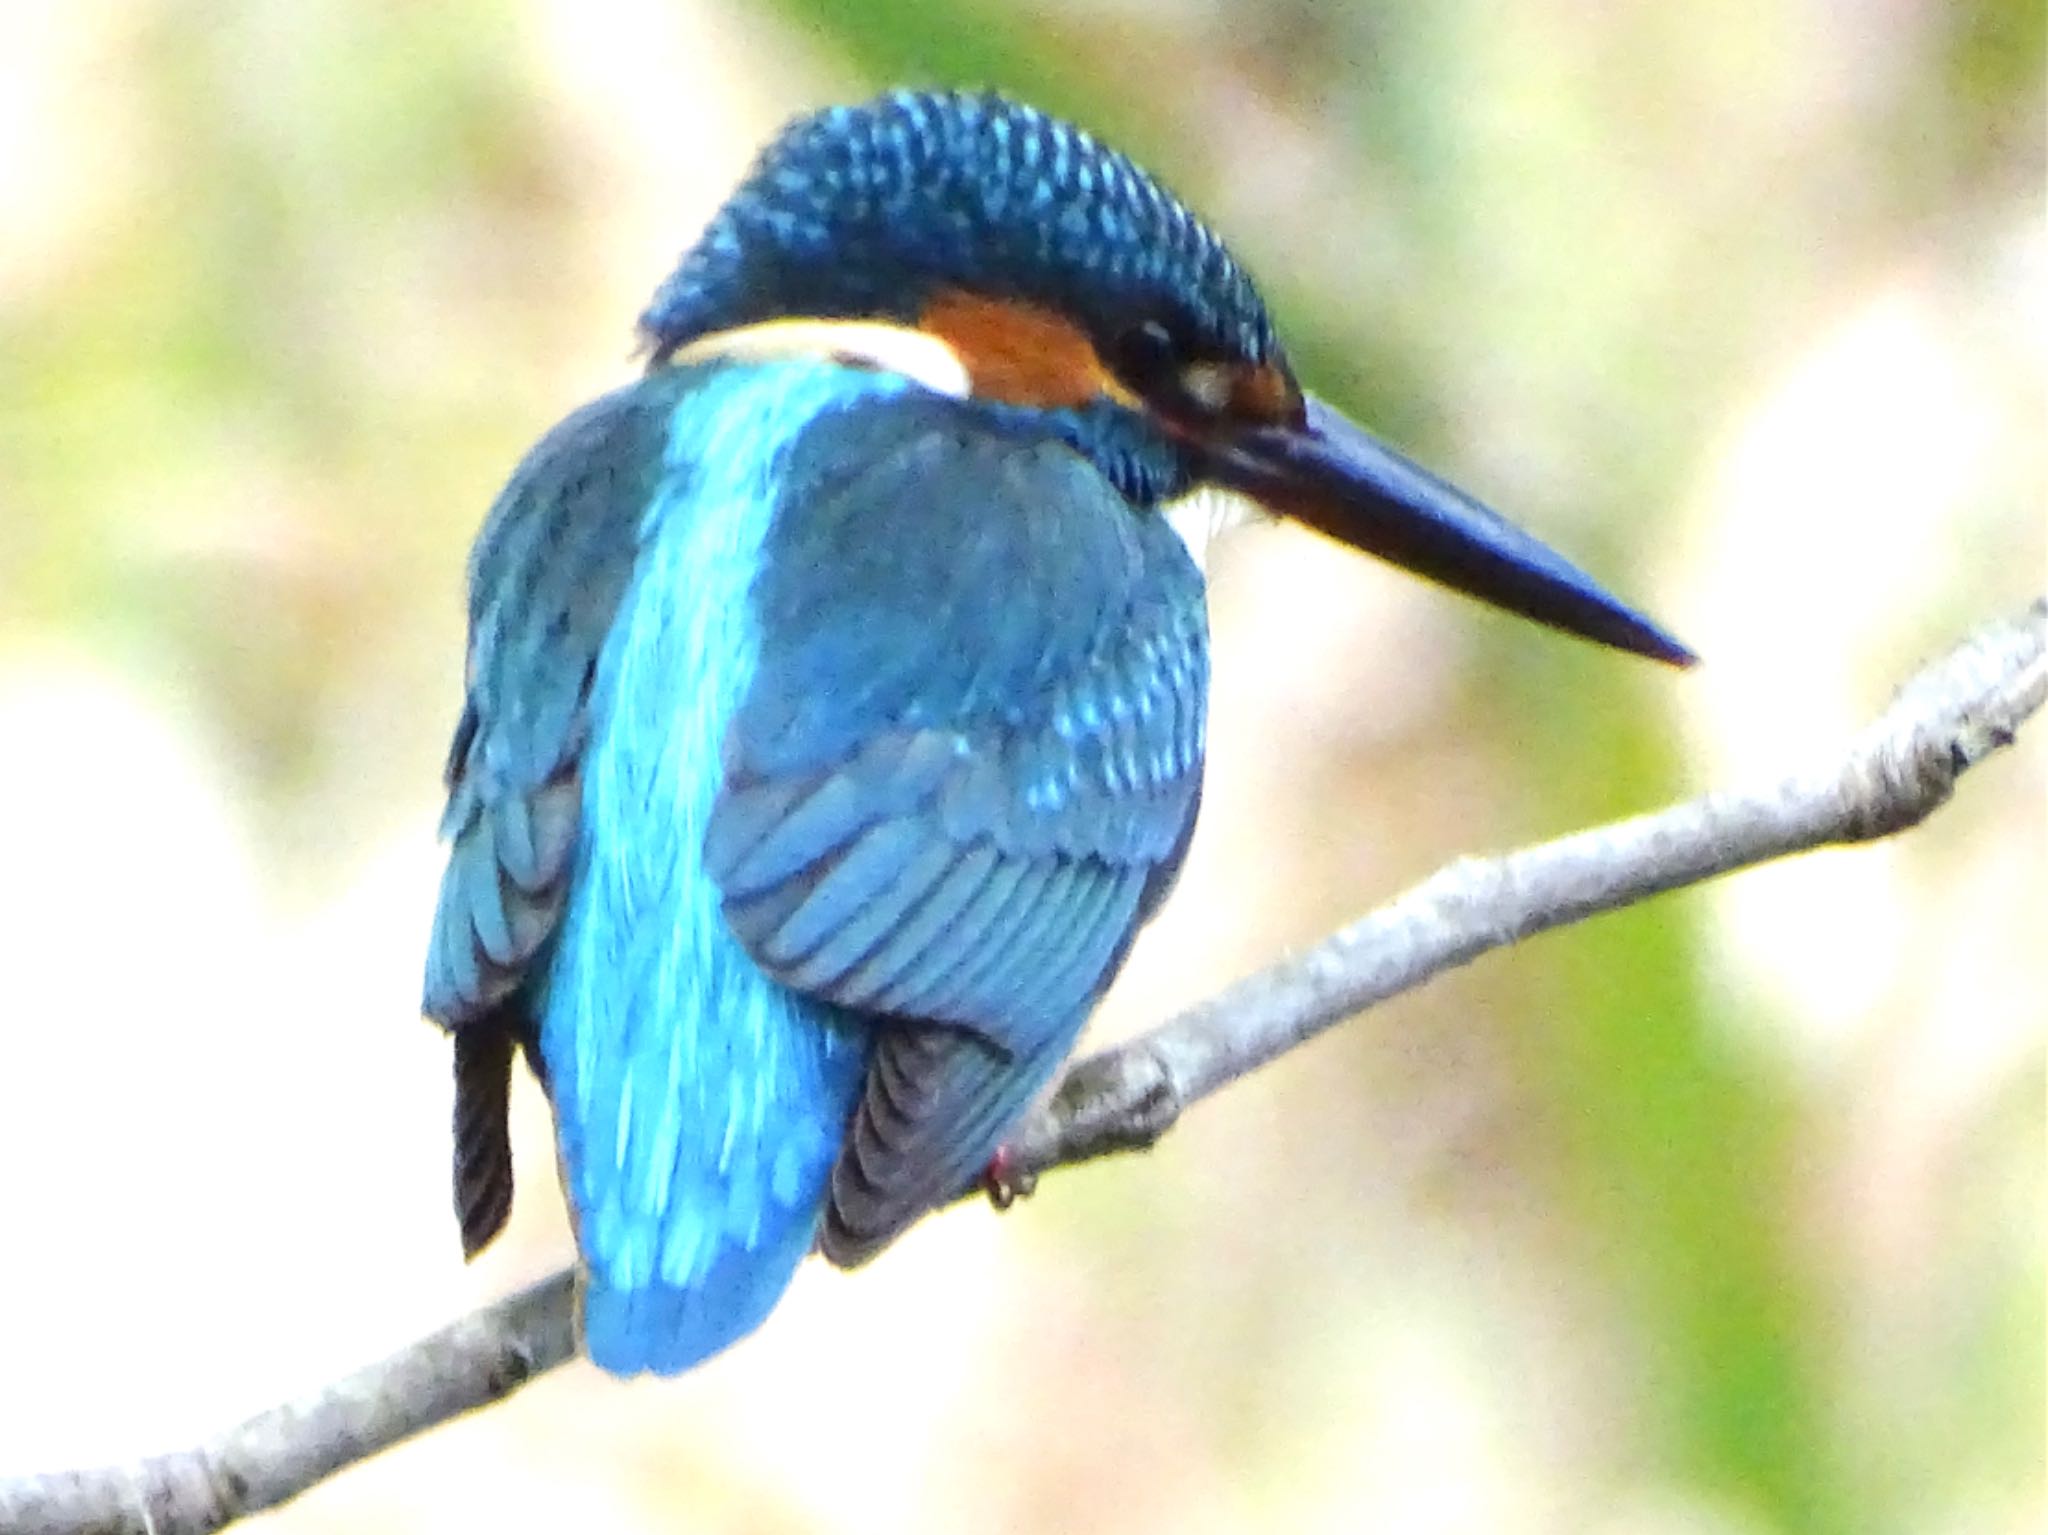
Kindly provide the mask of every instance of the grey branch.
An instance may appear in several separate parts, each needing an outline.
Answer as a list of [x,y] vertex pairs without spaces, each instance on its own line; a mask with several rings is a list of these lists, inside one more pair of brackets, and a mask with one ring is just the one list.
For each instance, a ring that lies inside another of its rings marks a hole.
[[[2014,619],[1989,625],[1906,683],[1886,712],[1829,761],[1758,790],[1717,794],[1503,856],[1459,861],[1307,951],[1278,963],[1130,1041],[1072,1064],[1045,1106],[1023,1126],[1007,1160],[1018,1187],[1059,1165],[1152,1145],[1188,1107],[1350,1016],[1502,946],[1679,887],[1812,848],[1882,838],[1917,824],[1948,800],[1961,773],[2009,742],[2048,695],[2048,597]],[[0,1482],[0,1530],[12,1535],[198,1535],[286,1501],[349,1465],[457,1415],[499,1400],[575,1355],[573,1273],[567,1271],[484,1309],[308,1397],[271,1409],[195,1448],[126,1465]]]
[[2014,619],[1987,626],[1905,683],[1885,712],[1828,761],[1759,790],[1718,793],[1495,858],[1461,859],[1308,950],[1237,983],[1124,1045],[1071,1064],[1048,1104],[1024,1129],[1012,1153],[1023,1177],[1093,1156],[1147,1146],[1172,1126],[1185,1108],[1353,1015],[1501,947],[1668,891],[1802,851],[1881,838],[1917,825],[1948,800],[1961,773],[2006,744],[2048,695],[2048,597]]

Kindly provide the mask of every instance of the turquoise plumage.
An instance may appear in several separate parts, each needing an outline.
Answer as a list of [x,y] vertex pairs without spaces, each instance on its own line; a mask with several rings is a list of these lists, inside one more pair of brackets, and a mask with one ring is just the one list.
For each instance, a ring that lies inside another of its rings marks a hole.
[[540,1051],[552,1090],[563,1169],[586,1263],[585,1344],[595,1362],[619,1372],[680,1370],[752,1329],[766,1314],[811,1246],[824,1188],[866,1067],[866,1038],[836,1010],[777,985],[752,964],[723,918],[720,893],[704,870],[704,840],[720,784],[723,731],[756,672],[761,639],[749,597],[777,500],[774,477],[791,440],[823,411],[899,394],[902,382],[818,363],[712,371],[671,415],[658,483],[638,529],[639,557],[597,659],[582,766],[582,830],[569,903],[540,999]]
[[476,1253],[507,1219],[513,1185],[506,1104],[521,1049],[549,1094],[582,1264],[584,1342],[596,1363],[622,1374],[684,1370],[759,1324],[808,1250],[855,1265],[971,1184],[1066,1052],[1183,862],[1200,798],[1209,658],[1203,580],[1172,512],[1187,491],[1244,495],[1512,611],[1669,662],[1689,653],[1566,561],[1300,390],[1251,281],[1213,233],[1133,164],[1072,127],[998,97],[904,92],[799,119],[772,145],[642,316],[648,373],[564,420],[526,457],[496,502],[472,551],[466,692],[447,766],[449,856],[428,956],[424,1007],[454,1037],[456,1205],[465,1251]]
[[[426,1009],[466,1041],[524,1039],[548,1088],[584,1268],[584,1343],[595,1362],[619,1373],[682,1370],[757,1326],[815,1241],[852,1263],[968,1184],[1067,1048],[1185,843],[1199,777],[1205,642],[1199,574],[1162,520],[1141,517],[1067,447],[894,376],[820,360],[669,368],[578,413],[536,448],[494,509],[473,562],[473,675],[451,772],[450,858],[429,966]],[[472,1243],[501,1220],[510,1187],[498,1069],[459,1108],[458,1192]],[[847,473],[852,433],[868,462]]]

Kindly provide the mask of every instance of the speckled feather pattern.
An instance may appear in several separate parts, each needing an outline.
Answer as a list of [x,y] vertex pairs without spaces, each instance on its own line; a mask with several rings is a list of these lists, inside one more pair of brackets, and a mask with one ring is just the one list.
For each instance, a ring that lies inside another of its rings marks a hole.
[[[679,1372],[762,1322],[807,1252],[856,1265],[969,1185],[1065,1055],[1185,859],[1201,795],[1209,645],[1202,575],[1171,520],[1209,479],[1258,486],[1267,472],[1345,477],[1349,460],[1315,458],[1360,436],[1316,401],[1300,402],[1260,297],[1216,235],[1138,167],[1078,129],[995,95],[901,92],[797,120],[772,144],[642,315],[648,375],[571,415],[527,455],[493,508],[471,558],[469,677],[447,768],[449,856],[428,956],[425,1009],[455,1035],[455,1193],[465,1251],[475,1253],[503,1224],[513,1190],[506,1108],[514,1050],[523,1050],[552,1100],[559,1162],[583,1263],[582,1338],[593,1361],[616,1374]],[[1041,362],[1061,388],[1005,388],[982,361]],[[902,377],[899,343],[958,349],[953,368]],[[889,358],[849,342],[849,319],[891,322]],[[1396,558],[1439,574],[1429,539],[1389,539]],[[1577,574],[1521,551],[1506,565],[1569,585]]]
[[771,144],[641,319],[658,356],[712,329],[785,314],[871,315],[911,320],[935,284],[1023,296],[1079,318],[1103,336],[1146,316],[1168,322],[1195,348],[1260,362],[1279,354],[1270,319],[1250,280],[1215,233],[1145,171],[1089,134],[1032,108],[988,93],[898,91],[865,104],[831,108],[795,122]]
[[1208,636],[1201,575],[1159,507],[1189,488],[1192,461],[1159,425],[1104,399],[1057,411],[932,394],[907,378],[817,359],[672,362],[684,342],[781,316],[914,322],[940,290],[956,288],[1060,311],[1109,356],[1138,321],[1165,325],[1181,354],[1283,363],[1262,303],[1219,239],[1156,182],[1082,131],[995,96],[903,92],[799,120],[771,146],[642,318],[654,360],[646,378],[572,415],[528,455],[493,509],[472,556],[469,684],[448,767],[450,857],[427,968],[427,1011],[456,1033],[455,1193],[467,1252],[490,1241],[511,1202],[506,1066],[521,1044],[554,1103],[560,1164],[584,1262],[584,1342],[595,1362],[618,1373],[683,1370],[757,1326],[814,1244],[839,1265],[861,1262],[972,1180],[1065,1053],[1184,859],[1201,789]]
[[525,1041],[556,1109],[558,1147],[585,1267],[584,1342],[615,1373],[682,1370],[758,1324],[815,1238],[834,1262],[859,1262],[970,1180],[1059,1061],[1180,863],[1199,796],[1208,651],[1201,577],[1165,518],[1133,507],[1045,425],[995,414],[894,377],[817,360],[664,369],[574,415],[529,454],[488,521],[473,563],[471,679],[450,763],[450,857],[428,968],[428,1010],[457,1032],[457,1192],[466,1248],[487,1242],[510,1202],[503,1071],[514,1039]]
[[726,733],[727,779],[708,835],[707,866],[725,893],[726,918],[767,974],[874,1019],[879,1043],[867,1091],[834,1179],[820,1245],[833,1262],[858,1263],[970,1180],[1065,1052],[1179,863],[1199,793],[1208,654],[1201,576],[1168,523],[1123,501],[1100,472],[1044,429],[940,397],[909,397],[818,422],[789,457],[784,483],[792,514],[776,519],[756,593],[764,640],[756,677]]

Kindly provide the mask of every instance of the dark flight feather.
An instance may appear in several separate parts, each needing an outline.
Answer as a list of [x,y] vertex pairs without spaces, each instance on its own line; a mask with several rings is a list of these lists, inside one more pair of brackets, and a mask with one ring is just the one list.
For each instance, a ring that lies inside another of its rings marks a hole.
[[631,575],[639,522],[663,465],[662,446],[679,387],[671,376],[647,380],[594,402],[563,421],[530,452],[496,502],[472,553],[467,699],[449,754],[443,833],[451,844],[429,947],[422,1010],[455,1034],[454,1195],[465,1253],[473,1257],[496,1235],[509,1212],[514,1182],[506,1120],[513,1046],[535,1029],[529,986],[541,971],[566,898],[581,815],[580,761],[591,672]]

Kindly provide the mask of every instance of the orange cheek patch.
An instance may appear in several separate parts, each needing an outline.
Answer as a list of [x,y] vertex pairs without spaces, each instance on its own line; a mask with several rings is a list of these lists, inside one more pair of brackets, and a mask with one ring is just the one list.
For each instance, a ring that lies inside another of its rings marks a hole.
[[1072,322],[1054,312],[1018,301],[947,289],[936,296],[920,315],[919,328],[945,342],[965,365],[974,397],[1039,408],[1075,407],[1104,396],[1130,404],[1137,403],[1105,367],[1088,337]]
[[1296,423],[1302,418],[1303,406],[1299,392],[1282,370],[1269,364],[1262,364],[1241,370],[1235,377],[1231,391],[1230,414],[1242,420],[1278,423]]

